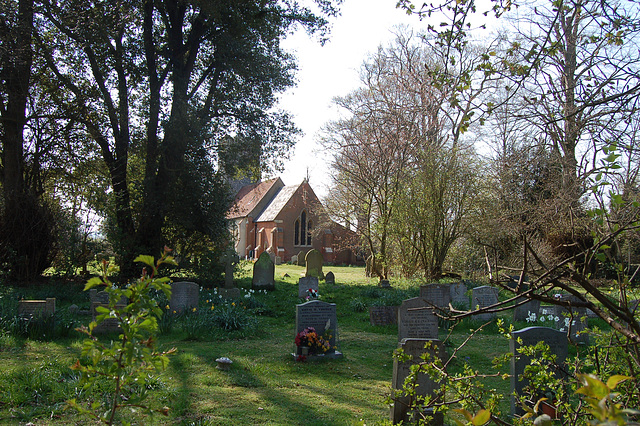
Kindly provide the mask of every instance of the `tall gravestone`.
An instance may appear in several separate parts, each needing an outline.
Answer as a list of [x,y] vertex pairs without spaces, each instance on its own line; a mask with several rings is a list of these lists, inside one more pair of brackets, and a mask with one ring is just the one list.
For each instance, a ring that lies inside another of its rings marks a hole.
[[448,309],[451,300],[449,284],[427,284],[420,286],[420,296],[433,306],[439,309]]
[[308,290],[312,289],[318,292],[319,290],[319,282],[318,278],[313,276],[307,277],[300,277],[298,284],[299,288],[298,297],[300,298],[304,298],[308,296]]
[[458,282],[450,285],[450,298],[451,302],[454,307],[459,307],[464,309],[468,309],[470,305],[469,302],[469,296],[467,293],[467,286],[462,282]]
[[[405,354],[411,357],[408,361],[400,362],[394,358],[392,385],[392,392],[402,389],[406,378],[411,374],[411,366],[422,362],[421,356],[425,353],[429,353],[431,361],[438,357],[442,361],[445,356],[444,347],[441,341],[437,339],[422,339],[406,338],[399,342],[398,349],[402,349]],[[420,417],[418,413],[408,410],[412,400],[412,396],[402,396],[394,395],[393,402],[390,411],[390,417],[393,424],[404,422],[404,424],[415,424]],[[433,395],[439,387],[438,383],[433,381],[429,376],[423,373],[419,373],[416,378],[415,396],[422,396]],[[443,424],[443,414],[425,411],[424,414],[432,416],[433,420],[429,424],[434,426]],[[428,349],[425,348],[426,343],[430,344]]]
[[404,300],[398,310],[398,341],[407,338],[438,339],[438,319],[433,312],[433,309],[423,298],[417,297],[410,299]]
[[[545,342],[549,347],[551,353],[556,355],[556,360],[555,364],[548,367],[554,371],[558,378],[564,377],[563,368],[568,352],[568,342],[566,334],[555,329],[544,327],[530,327],[513,332],[510,342],[510,350],[513,355],[511,363],[511,392],[519,395],[523,395],[523,389],[528,385],[528,381],[522,377],[525,367],[530,364],[531,360],[530,358],[519,353],[517,349],[522,346],[531,346],[535,345],[539,342]],[[516,403],[516,399],[514,395],[511,396],[511,415],[524,415],[524,410]],[[519,338],[523,344],[518,343]]]
[[275,290],[275,266],[267,252],[263,252],[254,264],[253,268],[252,289],[257,290]]
[[313,276],[323,279],[324,275],[322,269],[323,263],[323,259],[322,255],[318,250],[312,249],[306,254],[305,259],[306,268],[305,271],[305,277]]
[[[323,355],[324,357],[331,358],[337,358],[342,357],[342,353],[335,349],[338,345],[338,329],[336,309],[336,304],[330,303],[317,300],[313,300],[302,304],[296,305],[296,334],[308,327],[313,327],[318,333],[323,334],[327,332],[331,335],[330,342],[331,349]],[[297,347],[295,355],[301,355],[297,353]]]
[[[472,310],[477,308],[481,309],[498,303],[498,289],[490,286],[482,286],[473,288],[472,293]],[[476,314],[471,318],[482,321],[488,321],[496,317],[496,313],[479,313],[481,314]]]
[[169,303],[171,311],[175,311],[177,313],[197,308],[199,303],[199,294],[200,288],[198,284],[193,282],[173,282],[171,285],[171,295]]
[[225,275],[224,287],[219,290],[221,296],[227,299],[236,299],[241,297],[241,291],[234,286],[234,275],[235,265],[239,262],[239,258],[234,250],[226,250],[220,258],[222,264],[224,265]]

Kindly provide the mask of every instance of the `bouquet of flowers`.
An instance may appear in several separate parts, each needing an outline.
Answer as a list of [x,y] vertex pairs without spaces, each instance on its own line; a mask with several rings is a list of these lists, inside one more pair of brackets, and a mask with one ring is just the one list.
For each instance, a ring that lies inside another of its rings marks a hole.
[[[326,333],[323,335],[319,334],[314,327],[308,327],[296,334],[295,343],[298,349],[298,353],[304,355],[304,352],[308,352],[309,355],[322,354],[326,353],[331,348],[330,343],[331,336]],[[303,353],[303,348],[307,348]]]
[[312,288],[309,288],[306,293],[307,293],[307,295],[306,300],[317,299],[318,299],[319,296],[318,291]]

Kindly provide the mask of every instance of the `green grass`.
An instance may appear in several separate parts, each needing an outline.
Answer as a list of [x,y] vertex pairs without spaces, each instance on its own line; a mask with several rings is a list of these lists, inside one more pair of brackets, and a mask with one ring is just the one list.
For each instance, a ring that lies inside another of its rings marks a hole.
[[[216,329],[207,324],[196,332],[186,332],[185,319],[176,319],[158,341],[162,349],[177,348],[178,352],[171,357],[169,368],[152,381],[150,403],[156,407],[167,406],[171,408],[169,417],[142,418],[138,415],[126,413],[127,419],[143,424],[200,425],[351,425],[363,420],[369,425],[388,424],[389,410],[385,403],[392,377],[392,354],[397,345],[397,326],[370,326],[367,307],[376,304],[397,303],[405,298],[418,296],[419,281],[392,280],[392,289],[377,288],[377,279],[365,278],[363,268],[325,266],[324,272],[333,271],[337,282],[331,286],[321,281],[319,291],[321,300],[337,304],[340,350],[344,355],[343,359],[324,362],[295,362],[291,354],[294,350],[295,306],[298,302],[297,280],[304,268],[291,265],[278,265],[276,269],[276,290],[267,294],[256,293],[251,300],[242,298],[234,308],[245,310],[254,320],[248,329],[229,332]],[[0,333],[0,361],[3,373],[0,377],[0,424],[33,423],[40,424],[84,424],[84,419],[65,407],[65,400],[76,397],[83,402],[108,398],[109,384],[101,383],[98,389],[83,391],[78,386],[78,376],[68,368],[78,358],[82,341],[78,336],[46,342],[11,337]],[[482,373],[496,372],[491,364],[493,357],[508,350],[508,341],[498,334],[495,325],[484,331],[457,355],[450,367],[453,372],[460,371],[465,360]],[[201,293],[199,312],[210,314],[223,306],[213,292],[206,290]],[[61,286],[55,289],[65,296],[57,308],[63,310],[72,302],[80,305],[88,295]],[[451,336],[448,345],[449,352],[466,338],[471,328],[479,325],[465,320]],[[486,386],[496,389],[505,396],[501,409],[508,413],[509,380],[489,379]],[[230,371],[217,370],[215,359],[225,355],[234,361]],[[249,274],[239,280],[239,287],[250,289]],[[441,339],[447,337],[447,330],[441,330]],[[40,294],[46,295],[45,289],[39,289]],[[507,366],[498,372],[507,373]]]

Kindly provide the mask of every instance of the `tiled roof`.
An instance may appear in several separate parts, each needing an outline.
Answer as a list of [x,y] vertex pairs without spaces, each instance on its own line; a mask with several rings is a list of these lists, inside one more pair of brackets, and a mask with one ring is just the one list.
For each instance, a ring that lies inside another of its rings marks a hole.
[[278,181],[282,185],[280,178],[275,178],[270,180],[256,183],[242,187],[238,193],[231,208],[227,214],[227,218],[230,219],[245,217],[250,215],[262,199]]
[[284,186],[279,191],[263,212],[254,220],[257,222],[265,222],[274,221],[277,217],[280,212],[291,198],[300,186],[299,183],[298,185]]

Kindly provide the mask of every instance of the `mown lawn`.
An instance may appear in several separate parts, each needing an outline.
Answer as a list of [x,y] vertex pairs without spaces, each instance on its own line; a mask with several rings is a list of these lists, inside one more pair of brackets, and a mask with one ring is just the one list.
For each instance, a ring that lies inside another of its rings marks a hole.
[[[258,313],[249,329],[230,333],[213,330],[206,323],[199,332],[187,334],[179,322],[159,338],[160,348],[176,347],[179,351],[171,357],[169,368],[151,382],[150,405],[170,407],[169,417],[143,417],[134,413],[125,413],[127,420],[143,424],[224,425],[353,425],[362,421],[368,425],[388,424],[389,410],[386,402],[392,375],[392,354],[397,345],[397,326],[370,326],[367,307],[377,303],[395,303],[418,294],[419,282],[404,280],[392,281],[392,289],[378,289],[376,280],[366,278],[362,267],[324,267],[336,274],[336,285],[320,284],[320,299],[337,304],[340,349],[344,359],[321,362],[295,362],[291,354],[294,349],[295,305],[300,302],[297,296],[297,280],[304,268],[290,265],[281,265],[276,268],[276,292],[254,295],[262,307],[252,311]],[[83,401],[106,399],[111,386],[105,383],[87,392],[78,388],[78,376],[68,368],[79,356],[82,339],[76,335],[53,341],[17,339],[5,332],[0,339],[0,363],[3,373],[0,378],[0,421],[4,424],[84,424],[86,420],[64,406],[67,399],[76,397]],[[495,372],[491,364],[493,357],[508,350],[508,342],[492,326],[458,354],[451,368],[455,371],[466,361],[487,374]],[[451,334],[449,350],[463,341],[476,324],[467,321]],[[503,409],[508,410],[509,380],[493,379],[488,384],[505,395]],[[200,310],[217,309],[215,294],[202,291]],[[228,356],[234,363],[229,371],[217,370],[215,359],[222,356]],[[246,276],[239,280],[239,286],[248,289],[251,280]],[[447,337],[448,330],[441,329],[441,338]],[[57,309],[66,309],[63,298]],[[47,291],[39,289],[40,298]]]

